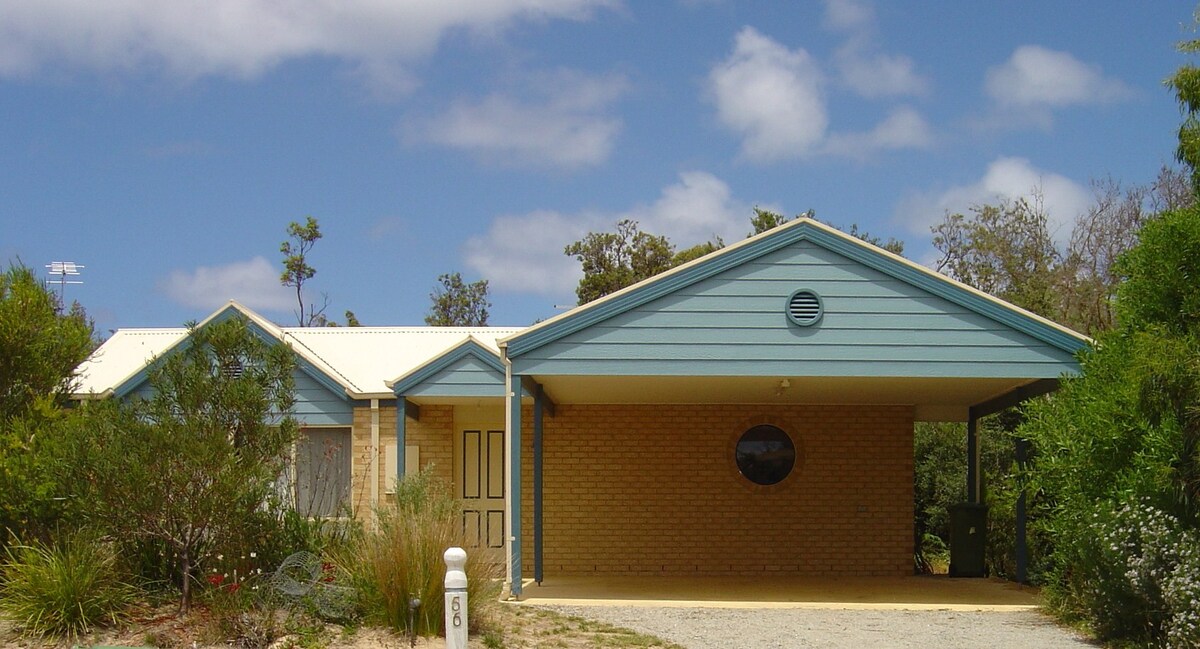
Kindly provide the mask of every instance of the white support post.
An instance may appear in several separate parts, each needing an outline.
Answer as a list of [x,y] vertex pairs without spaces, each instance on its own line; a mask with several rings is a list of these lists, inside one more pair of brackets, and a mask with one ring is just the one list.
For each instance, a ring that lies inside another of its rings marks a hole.
[[467,577],[465,571],[466,553],[461,547],[451,547],[443,554],[447,569],[444,585],[445,589],[445,633],[447,649],[467,649],[468,633],[467,602]]

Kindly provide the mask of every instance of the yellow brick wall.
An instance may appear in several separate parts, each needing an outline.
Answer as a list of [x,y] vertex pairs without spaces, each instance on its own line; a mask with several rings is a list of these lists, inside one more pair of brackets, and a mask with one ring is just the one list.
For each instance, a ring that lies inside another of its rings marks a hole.
[[[699,405],[643,406],[559,405],[556,416],[544,419],[544,567],[546,576],[589,574],[751,574],[777,572],[807,575],[911,575],[913,544],[913,414],[909,407],[751,406]],[[772,423],[790,433],[802,455],[791,475],[777,486],[759,487],[739,476],[732,452],[740,433],[758,423]],[[532,577],[532,410],[526,407],[523,414],[523,570]]]
[[[379,408],[379,444],[372,445],[370,407],[359,407],[354,410],[351,499],[356,517],[370,511],[371,505],[370,481],[373,464],[377,466],[378,496],[383,500],[394,477],[385,470],[387,463],[384,453],[394,450],[396,435],[396,408],[392,403]],[[452,406],[422,406],[420,421],[406,419],[406,439],[409,446],[416,445],[420,447],[419,456],[422,467],[433,463],[438,475],[449,483],[452,478],[453,410]]]
[[420,410],[420,420],[406,419],[406,444],[419,446],[419,459],[423,469],[432,464],[435,475],[450,485],[453,476],[454,407],[446,405],[421,405]]

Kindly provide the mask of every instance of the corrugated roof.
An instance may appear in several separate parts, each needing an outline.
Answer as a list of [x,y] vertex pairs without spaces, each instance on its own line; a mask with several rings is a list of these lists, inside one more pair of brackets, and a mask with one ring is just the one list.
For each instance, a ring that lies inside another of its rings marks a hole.
[[498,353],[497,340],[517,333],[522,328],[478,327],[383,327],[377,328],[340,327],[336,328],[284,328],[284,338],[302,355],[319,367],[327,367],[335,373],[334,378],[345,384],[350,392],[356,394],[391,394],[385,382],[407,374],[472,337]]
[[138,329],[119,329],[110,337],[78,367],[79,382],[75,391],[77,397],[107,396],[108,392],[136,374],[152,360],[184,338],[187,332],[186,328],[154,328]]
[[[232,306],[260,325],[269,334],[290,345],[299,356],[340,385],[353,397],[381,396],[391,394],[386,382],[407,374],[472,337],[498,353],[497,339],[513,335],[523,329],[516,327],[332,327],[322,328],[278,327],[241,305],[231,303],[215,313],[206,322]],[[136,375],[153,360],[185,338],[188,329],[181,327],[150,329],[119,329],[79,367],[80,380],[76,397],[106,396]]]

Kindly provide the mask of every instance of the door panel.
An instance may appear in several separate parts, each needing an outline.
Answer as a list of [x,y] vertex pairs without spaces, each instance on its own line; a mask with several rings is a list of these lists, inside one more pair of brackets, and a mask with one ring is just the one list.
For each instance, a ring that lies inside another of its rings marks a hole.
[[460,429],[456,446],[459,484],[458,494],[463,506],[463,528],[467,544],[473,547],[499,550],[504,547],[504,512],[506,485],[504,459],[505,454],[504,430],[481,428]]

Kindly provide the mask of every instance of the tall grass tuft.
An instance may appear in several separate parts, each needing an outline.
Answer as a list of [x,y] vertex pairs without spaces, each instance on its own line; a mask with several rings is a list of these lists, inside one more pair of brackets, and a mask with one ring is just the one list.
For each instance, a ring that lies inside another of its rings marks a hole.
[[90,633],[93,629],[119,623],[138,596],[138,589],[122,579],[115,550],[111,544],[84,533],[74,533],[50,544],[13,545],[8,548],[6,558],[0,566],[0,613],[11,620],[27,635],[54,638],[74,639]]
[[[399,631],[427,636],[439,634],[443,624],[445,562],[443,558],[444,550],[454,546],[467,547],[468,620],[475,628],[487,606],[494,602],[499,591],[499,566],[488,559],[486,553],[468,547],[463,536],[462,509],[446,484],[426,470],[397,482],[395,496],[377,508],[375,525],[369,525],[351,541],[337,559],[339,566],[350,574],[358,591],[366,620],[388,626]],[[409,601],[414,598],[421,600],[413,628],[409,624]]]

